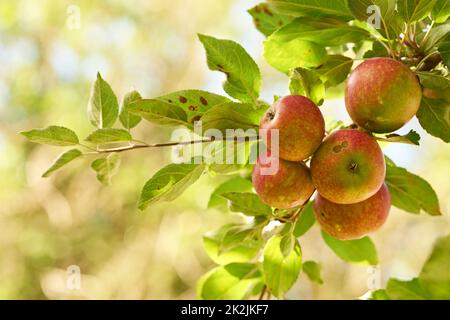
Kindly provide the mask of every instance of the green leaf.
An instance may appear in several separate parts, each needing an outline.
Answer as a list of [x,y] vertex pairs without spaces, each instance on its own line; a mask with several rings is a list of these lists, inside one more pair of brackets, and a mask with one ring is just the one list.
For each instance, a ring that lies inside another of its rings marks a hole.
[[383,140],[383,141],[390,142],[398,143],[411,144],[419,146],[421,137],[420,136],[416,131],[412,130],[407,134],[402,136],[397,134],[391,134],[386,136]]
[[49,177],[51,174],[67,164],[73,160],[81,156],[82,152],[77,149],[72,149],[70,150],[65,152],[58,157],[54,163],[42,176],[43,177]]
[[107,128],[103,128],[105,129],[99,129],[90,134],[85,140],[86,141],[93,143],[101,143],[120,142],[129,141],[133,140],[131,135],[127,130],[121,129]]
[[[447,66],[448,69],[450,69],[450,41],[446,41],[446,42],[441,43],[438,49],[439,52],[442,58],[443,63]],[[450,0],[448,0],[448,1],[450,5]]]
[[430,134],[436,137],[441,139],[445,142],[450,143],[450,119],[449,115],[450,111],[450,103],[444,100],[434,100],[423,98],[420,108],[416,116],[417,116],[421,126]]
[[294,227],[292,223],[289,223],[285,224],[283,232],[281,234],[282,238],[280,244],[280,249],[284,258],[287,258],[292,252],[295,248],[295,246],[297,242],[295,237],[293,234],[293,227]]
[[192,127],[192,124],[188,122],[187,115],[185,111],[182,108],[167,102],[155,99],[142,99],[140,100],[136,100],[129,104],[128,108],[129,112],[134,114],[138,114],[148,121],[158,125],[165,126],[183,126]]
[[307,68],[320,66],[326,64],[329,59],[328,65],[323,66],[323,82],[328,81],[330,86],[335,85],[345,80],[351,68],[352,60],[341,56],[326,56],[325,46],[337,46],[349,43],[359,42],[365,39],[370,39],[370,34],[365,30],[355,26],[350,26],[339,20],[328,18],[316,19],[308,17],[302,17],[296,19],[289,24],[272,34],[265,42],[265,58],[272,66],[283,72],[299,67]]
[[347,127],[343,121],[339,120],[331,120],[326,123],[327,132],[334,132],[332,131],[344,129]]
[[304,262],[302,267],[303,271],[308,277],[311,281],[319,284],[323,284],[323,281],[321,277],[321,266],[319,263],[312,261],[307,261],[305,262]]
[[271,8],[270,4],[265,3],[261,3],[248,10],[248,12],[252,17],[255,25],[258,30],[265,35],[268,36],[281,27],[287,24],[293,20],[293,17],[286,15],[275,13]]
[[365,40],[369,40],[370,36],[369,32],[361,28],[355,26],[351,26],[342,21],[330,18],[322,18],[300,17],[275,32],[269,37],[270,41],[281,42],[288,42],[294,40],[299,40],[313,42],[325,47],[339,46],[349,43],[356,43]]
[[276,11],[287,15],[296,16],[309,16],[318,17],[329,16],[334,17],[345,20],[351,20],[351,13],[347,6],[346,0],[274,0],[268,0],[269,4],[273,6]]
[[277,297],[282,297],[295,283],[299,275],[302,264],[302,255],[300,245],[296,242],[294,249],[289,256],[284,257],[280,245],[282,240],[282,236],[273,236],[267,243],[264,249],[263,272],[265,282],[273,295]]
[[254,61],[241,45],[233,41],[217,39],[206,35],[199,34],[199,38],[203,45],[206,51],[208,67],[214,71],[219,71],[225,73],[227,78],[224,84],[224,89],[230,96],[243,102],[256,103],[259,96],[261,84],[261,75],[258,67]]
[[307,233],[315,223],[315,217],[313,207],[313,203],[314,202],[310,201],[305,208],[304,208],[300,217],[296,223],[294,231],[294,234],[296,237],[300,237]]
[[203,278],[200,280],[199,293],[199,298],[207,300],[241,300],[247,298],[252,292],[253,288],[261,283],[261,274],[256,265],[248,263],[234,263],[219,267],[210,272]]
[[437,90],[443,90],[448,88],[450,84],[450,82],[448,79],[441,75],[430,72],[416,72],[418,76],[423,87],[432,89]]
[[224,193],[237,192],[249,192],[252,190],[253,186],[251,181],[247,179],[238,176],[234,177],[218,186],[212,193],[208,203],[208,208],[221,207],[227,205],[227,200],[220,196],[220,195]]
[[378,42],[373,42],[372,46],[372,50],[367,51],[364,55],[363,58],[366,59],[380,57],[389,57],[390,55],[385,46],[379,42],[377,41]]
[[284,235],[280,244],[281,250],[283,257],[288,257],[295,248],[296,240],[292,233],[291,233]]
[[437,0],[435,6],[433,7],[432,14],[432,19],[437,23],[443,23],[447,21],[447,20],[450,16],[450,0]]
[[429,298],[427,294],[423,289],[420,284],[418,279],[414,279],[410,281],[403,281],[395,279],[390,279],[387,284],[386,293],[389,298],[395,300],[428,300]]
[[421,44],[420,45],[421,49],[427,54],[431,53],[438,47],[443,43],[450,34],[450,22],[447,22],[447,23],[433,27],[429,32],[428,36],[423,39]]
[[204,298],[202,297],[203,291],[203,287],[206,281],[216,270],[218,268],[216,268],[207,272],[207,273],[200,277],[201,278],[197,281],[196,290],[197,300],[198,298],[200,300]]
[[71,146],[79,144],[79,140],[75,132],[67,128],[59,126],[50,126],[44,129],[34,129],[29,131],[21,132],[22,135],[32,142],[50,145],[59,146]]
[[401,16],[409,23],[417,22],[422,20],[430,14],[437,0],[397,0],[398,4],[398,10]]
[[341,83],[345,81],[351,70],[353,64],[353,60],[347,57],[340,55],[329,55],[325,63],[316,69],[315,70],[320,76],[321,79],[324,83],[327,88],[336,86]]
[[100,73],[97,73],[97,78],[95,82],[92,87],[91,94],[88,105],[88,116],[91,123],[96,127],[101,128],[105,128],[112,127],[117,119],[119,111],[119,107],[118,103],[117,98],[110,86],[101,76]]
[[261,244],[260,240],[256,238],[256,234],[255,232],[254,225],[250,224],[251,225],[237,225],[230,228],[226,231],[220,243],[219,250],[219,254],[235,249],[233,248],[241,247],[244,242],[248,246],[255,248],[260,248]]
[[366,263],[372,265],[378,265],[378,257],[376,249],[372,241],[369,237],[365,237],[361,239],[357,240],[344,241],[336,239],[332,237],[323,231],[322,232],[322,236],[325,242],[336,255],[345,261],[355,263]]
[[220,194],[221,196],[229,201],[229,207],[232,212],[240,212],[250,216],[264,216],[271,215],[272,211],[271,207],[265,204],[259,199],[258,195],[251,193],[245,193],[232,192]]
[[237,227],[237,225],[226,225],[217,231],[206,234],[203,238],[203,243],[205,250],[208,255],[215,263],[223,265],[234,262],[249,262],[260,252],[261,242],[253,239],[248,239],[244,242],[237,243],[230,247],[228,238],[228,249],[224,244],[225,238],[229,233],[230,229]]
[[[225,175],[242,174],[249,173],[253,164],[249,164],[250,157],[253,147],[258,145],[258,141],[243,141],[243,138],[239,133],[240,141],[216,141],[209,144],[205,147],[205,153],[204,155],[205,161],[208,165],[208,171],[215,174]],[[253,132],[247,131],[248,135],[253,137],[257,135],[256,131]],[[239,191],[252,191],[251,190],[236,190]],[[230,192],[237,191],[235,190],[231,190]]]
[[436,194],[428,182],[418,176],[408,172],[405,168],[398,167],[389,159],[386,160],[386,183],[389,189],[391,197],[391,201],[394,206],[411,213],[419,214],[422,209],[429,214],[435,216],[441,215],[438,199]]
[[437,240],[432,253],[425,264],[420,274],[419,279],[420,284],[433,299],[446,300],[450,300],[450,235]]
[[438,239],[429,258],[426,261],[418,278],[415,278],[409,281],[403,281],[391,278],[388,282],[387,289],[378,297],[373,297],[374,299],[415,300],[450,300],[450,236],[446,236]]
[[202,164],[170,164],[157,172],[145,185],[140,196],[138,207],[142,210],[146,209],[150,205],[159,201],[172,201],[178,197],[191,185],[198,180],[204,171],[206,165]]
[[248,104],[230,103],[226,103],[214,107],[207,111],[202,118],[202,129],[205,131],[212,129],[220,130],[225,135],[227,129],[241,129],[245,130],[252,129],[259,129],[259,124],[266,110],[265,108],[254,109],[252,105]]
[[316,67],[322,64],[326,61],[327,53],[324,47],[313,42],[297,39],[286,42],[287,41],[278,41],[271,39],[272,35],[264,41],[264,57],[269,64],[282,72],[286,73],[290,70],[300,67],[307,68]]
[[371,298],[368,300],[391,300],[389,296],[387,295],[386,290],[382,289],[374,291],[371,294]]
[[131,114],[128,109],[130,104],[134,102],[142,99],[140,94],[136,91],[132,91],[125,95],[122,104],[121,110],[120,112],[119,119],[123,126],[127,129],[131,129],[137,126],[140,122],[142,118],[139,115]]
[[119,155],[114,153],[109,155],[105,158],[97,159],[92,162],[91,166],[93,170],[97,173],[97,178],[102,184],[106,185],[110,185],[112,177],[118,172],[120,166],[121,160]]
[[[387,26],[389,33],[389,39],[395,39],[399,38],[404,31],[405,23],[404,19],[401,16],[398,12],[399,11],[394,11],[394,12],[390,20],[387,21]],[[387,38],[388,34],[383,32],[381,32],[382,35],[386,35]],[[395,3],[396,0],[394,0]]]
[[300,95],[308,97],[312,101],[317,105],[322,105],[324,101],[325,95],[325,87],[323,82],[320,77],[315,71],[302,68],[297,68],[292,70],[290,74],[290,81],[289,86],[291,94],[296,95]]

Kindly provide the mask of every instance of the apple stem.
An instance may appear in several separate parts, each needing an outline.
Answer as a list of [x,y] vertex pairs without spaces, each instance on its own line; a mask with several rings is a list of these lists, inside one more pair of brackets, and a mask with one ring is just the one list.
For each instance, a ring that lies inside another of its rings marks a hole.
[[267,285],[264,285],[263,289],[262,290],[258,300],[264,300],[264,296],[266,295],[267,291],[268,290]]

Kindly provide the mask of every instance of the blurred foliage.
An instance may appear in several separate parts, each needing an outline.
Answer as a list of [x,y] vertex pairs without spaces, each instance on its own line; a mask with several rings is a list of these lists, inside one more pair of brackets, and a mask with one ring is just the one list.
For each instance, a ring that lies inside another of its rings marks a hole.
[[[146,180],[169,161],[170,150],[138,151],[124,155],[122,168],[109,187],[104,187],[97,182],[87,160],[76,162],[50,179],[42,179],[41,175],[59,152],[57,148],[44,147],[26,142],[17,132],[27,129],[46,126],[50,123],[67,126],[87,135],[91,128],[86,120],[86,109],[91,84],[99,70],[120,96],[134,88],[147,98],[186,88],[206,89],[220,93],[223,76],[208,72],[203,51],[195,33],[200,32],[237,40],[257,59],[264,75],[263,94],[265,98],[288,93],[288,81],[265,64],[261,57],[263,37],[253,28],[251,18],[245,11],[258,1],[218,0],[206,2],[199,0],[158,0],[129,2],[122,0],[96,1],[2,0],[0,7],[0,299],[55,299],[68,298],[93,299],[184,299],[194,298],[197,279],[214,265],[204,252],[201,234],[226,222],[232,222],[242,218],[213,208],[207,209],[209,196],[223,180],[206,176],[174,203],[156,205],[144,212],[138,212],[136,205],[140,191]],[[387,225],[373,239],[378,249],[383,286],[388,278],[409,279],[417,276],[436,238],[449,232],[450,186],[448,182],[450,157],[450,149],[441,142],[424,134],[421,147],[403,146],[387,147],[386,152],[396,162],[427,179],[435,187],[442,205],[443,217],[414,216],[393,209]],[[367,290],[367,266],[349,265],[339,260],[319,239],[320,231],[316,225],[311,232],[301,238],[303,258],[321,263],[323,285],[304,281],[289,292],[288,298],[316,299],[351,298],[363,295]],[[150,143],[166,141],[170,138],[170,131],[148,124],[138,126],[136,136]],[[82,271],[81,290],[67,290],[67,268],[71,265],[78,265]],[[343,102],[339,99],[326,101],[323,108],[329,116],[342,118]],[[73,15],[78,7],[81,17],[79,28],[73,28]],[[421,132],[415,122],[404,130],[413,128]]]

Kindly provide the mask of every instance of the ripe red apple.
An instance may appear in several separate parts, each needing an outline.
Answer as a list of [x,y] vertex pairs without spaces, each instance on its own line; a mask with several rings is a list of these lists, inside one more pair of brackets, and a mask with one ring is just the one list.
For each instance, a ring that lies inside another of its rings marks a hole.
[[[309,168],[302,162],[292,162],[280,159],[278,167],[271,175],[265,175],[264,171],[268,166],[267,162],[277,163],[270,152],[260,156],[255,166],[252,179],[255,190],[263,202],[272,207],[282,209],[291,209],[302,205],[311,197],[315,190],[312,182]],[[268,160],[261,160],[265,158],[266,156]]]
[[320,194],[330,201],[341,204],[350,204],[363,201],[374,195],[380,188],[384,181],[386,172],[384,156],[381,149],[375,139],[367,133],[354,129],[338,130],[327,137],[311,159],[311,171],[314,184]]
[[359,239],[379,229],[385,222],[388,216],[391,204],[389,191],[384,183],[380,190],[374,195],[365,201],[354,204],[344,205],[331,202],[318,194],[314,202],[314,210],[316,218],[322,229],[335,238],[342,240],[352,240]]
[[422,97],[422,91],[417,77],[407,66],[400,62],[389,58],[375,58],[367,60],[361,64],[354,70],[349,78],[346,89],[346,107],[350,116],[356,124],[372,132],[381,133],[387,133],[395,131],[404,126],[408,121],[412,119],[419,109]]
[[[322,115],[319,109],[312,101],[305,97],[301,96],[291,95],[280,99],[267,111],[260,124],[260,128],[268,130],[279,129],[279,154],[282,159],[290,161],[302,161],[310,157],[319,146],[324,137],[325,131],[325,123]],[[269,149],[271,149],[271,136],[269,131],[268,137],[263,137]]]

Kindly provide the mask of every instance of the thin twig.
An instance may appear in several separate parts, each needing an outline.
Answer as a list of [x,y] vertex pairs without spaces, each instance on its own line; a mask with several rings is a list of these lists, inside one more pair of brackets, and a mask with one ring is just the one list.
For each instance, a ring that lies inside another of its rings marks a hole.
[[391,56],[391,57],[395,59],[397,58],[394,50],[392,46],[391,45],[391,41],[392,41],[390,37],[389,31],[386,23],[384,17],[382,17],[382,21],[384,28],[386,32],[387,43],[389,47],[388,53],[389,52]]
[[[306,206],[306,204],[304,205],[296,211],[294,215],[291,217],[291,221],[294,222],[298,219],[301,213],[302,213]],[[309,198],[308,201],[309,203]]]
[[[375,40],[379,42],[383,47],[384,45],[384,47],[391,56],[393,55],[391,54],[393,54],[391,49],[390,46],[386,45],[381,39],[372,34],[371,33],[371,37]],[[355,60],[366,60],[364,59],[352,59]]]
[[[140,144],[133,144],[128,146],[112,148],[102,149],[98,148],[94,149],[84,145],[83,146],[94,151],[85,154],[117,153],[124,152],[132,150],[140,149],[153,148],[162,148],[167,147],[182,146],[214,142],[219,141],[230,141],[241,142],[256,141],[261,138],[257,137],[246,137],[242,139],[238,137],[229,138],[220,140],[217,140],[213,138],[201,140],[197,140],[180,142],[175,142],[152,144],[148,144],[139,140]],[[134,140],[134,141],[139,142],[135,140]]]
[[96,150],[96,149],[84,144],[80,143],[78,145],[82,147],[86,148],[95,152]]

